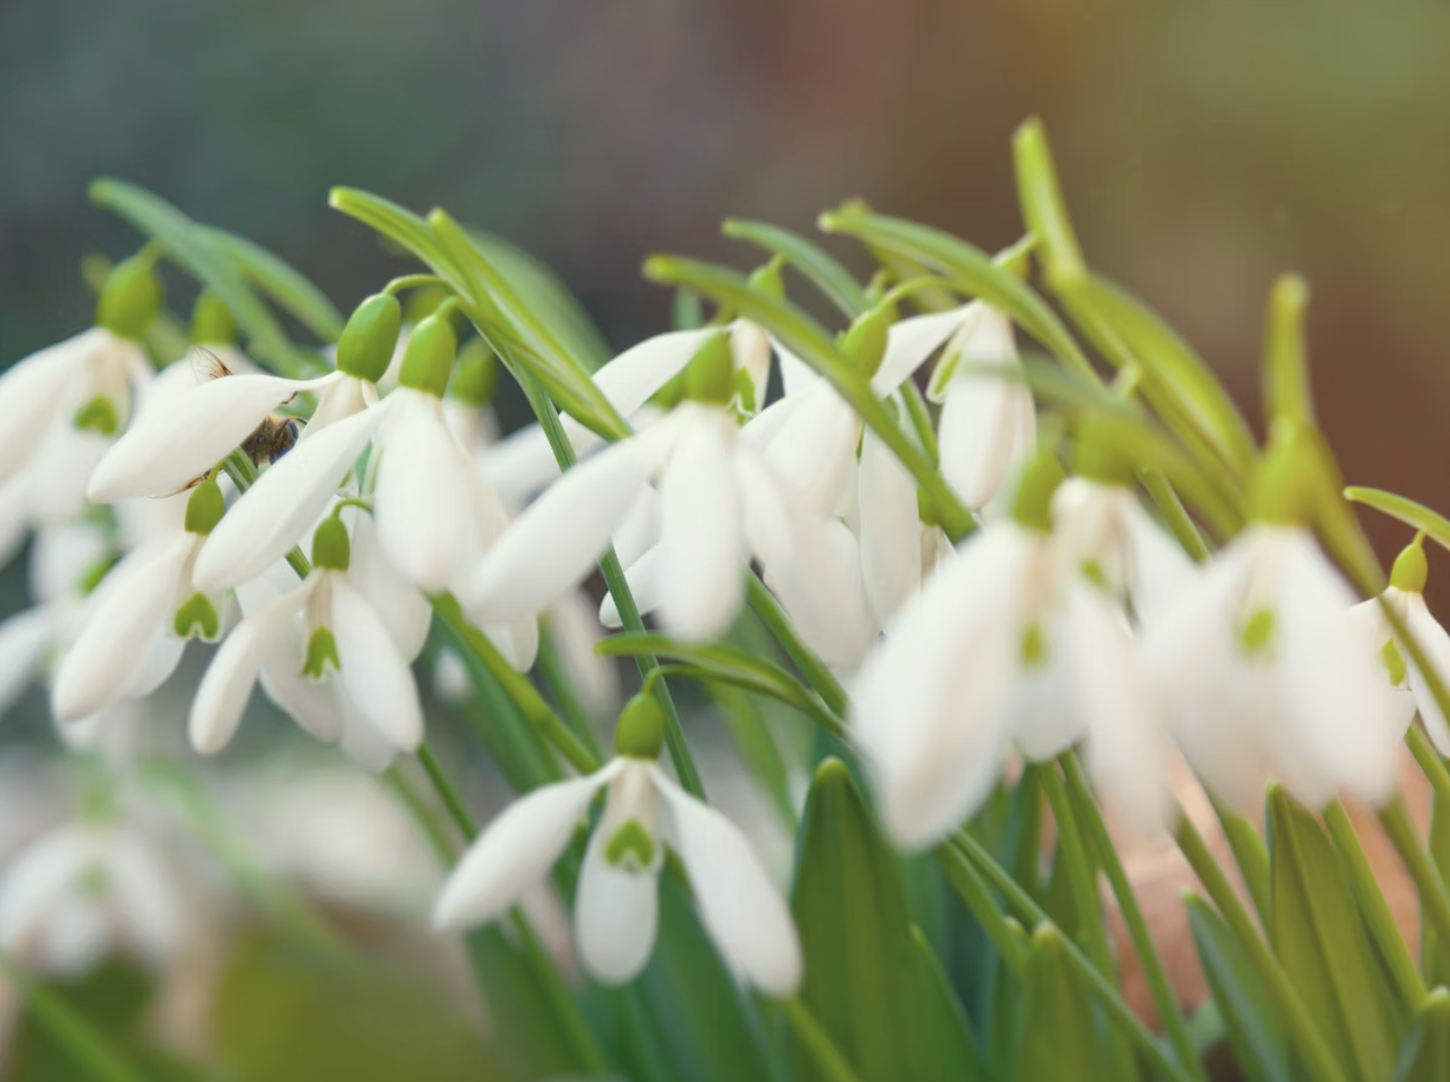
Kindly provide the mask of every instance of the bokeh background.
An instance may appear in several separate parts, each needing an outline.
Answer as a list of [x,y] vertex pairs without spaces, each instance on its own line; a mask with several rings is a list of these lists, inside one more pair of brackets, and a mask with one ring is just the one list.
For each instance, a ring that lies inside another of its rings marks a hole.
[[[87,253],[126,256],[138,243],[128,228],[85,202],[88,181],[107,174],[149,187],[197,218],[248,236],[289,259],[346,310],[401,267],[368,231],[325,207],[330,185],[362,186],[419,210],[438,205],[539,255],[573,288],[616,348],[665,327],[670,298],[637,273],[649,252],[674,251],[751,266],[757,255],[720,237],[719,220],[730,215],[764,218],[808,232],[818,211],[859,195],[881,210],[950,229],[991,250],[1020,236],[1008,140],[1030,113],[1044,117],[1089,261],[1150,302],[1200,349],[1255,419],[1264,298],[1275,274],[1296,269],[1313,283],[1310,336],[1321,418],[1352,482],[1390,487],[1450,510],[1450,320],[1450,7],[1432,0],[1282,4],[922,0],[174,0],[0,0],[0,367],[85,326],[93,303],[79,272]],[[22,605],[23,567],[13,565],[0,584],[0,616]],[[1383,556],[1390,559],[1407,532],[1373,517],[1367,522]],[[26,709],[44,718],[38,692]]]

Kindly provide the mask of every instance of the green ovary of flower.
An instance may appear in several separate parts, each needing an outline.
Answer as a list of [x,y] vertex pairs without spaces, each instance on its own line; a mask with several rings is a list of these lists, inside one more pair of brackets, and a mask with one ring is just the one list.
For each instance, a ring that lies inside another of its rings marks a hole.
[[341,667],[335,638],[331,630],[325,627],[318,627],[313,630],[308,640],[302,674],[317,682],[325,678],[327,666],[339,671]]
[[621,826],[610,838],[605,849],[606,860],[613,867],[636,871],[642,870],[649,867],[654,856],[656,843],[651,835],[637,820],[631,819]]
[[215,641],[220,634],[220,621],[214,605],[204,594],[199,592],[194,594],[181,606],[176,610],[173,625],[174,632],[178,638],[187,639],[197,635],[207,641]]

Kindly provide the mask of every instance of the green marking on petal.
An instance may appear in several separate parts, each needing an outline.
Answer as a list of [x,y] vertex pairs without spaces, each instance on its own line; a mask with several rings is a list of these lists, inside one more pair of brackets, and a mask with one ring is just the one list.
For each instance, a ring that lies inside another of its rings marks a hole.
[[1023,635],[1022,642],[1022,662],[1029,667],[1045,664],[1048,658],[1048,649],[1045,635],[1040,626],[1034,623],[1027,628]]
[[756,385],[746,369],[741,368],[734,371],[735,394],[740,410],[747,415],[757,413]]
[[108,553],[99,558],[87,567],[78,580],[77,587],[81,596],[89,596],[97,587],[119,560],[117,555]]
[[1404,684],[1408,674],[1406,661],[1393,640],[1387,640],[1383,645],[1380,652],[1381,658],[1388,672],[1392,685],[1399,687]]
[[335,638],[331,630],[326,627],[317,627],[312,632],[308,640],[302,674],[316,681],[320,681],[325,678],[327,665],[336,671],[341,669]]
[[119,414],[115,405],[107,396],[96,396],[80,407],[74,416],[73,423],[77,429],[95,431],[106,438],[116,435],[121,428]]
[[220,619],[212,602],[203,594],[199,592],[194,594],[181,606],[176,610],[173,626],[175,635],[183,640],[198,636],[208,642],[214,642],[220,635]]
[[631,819],[622,825],[610,838],[605,848],[605,858],[611,866],[629,871],[640,871],[649,867],[655,854],[656,843],[650,834],[637,820]]
[[1271,646],[1276,627],[1276,620],[1272,610],[1265,608],[1252,613],[1240,629],[1240,643],[1245,653],[1250,657],[1256,657],[1266,652]]
[[1106,593],[1112,594],[1112,586],[1101,564],[1096,559],[1090,558],[1083,561],[1080,565],[1081,572],[1087,580]]

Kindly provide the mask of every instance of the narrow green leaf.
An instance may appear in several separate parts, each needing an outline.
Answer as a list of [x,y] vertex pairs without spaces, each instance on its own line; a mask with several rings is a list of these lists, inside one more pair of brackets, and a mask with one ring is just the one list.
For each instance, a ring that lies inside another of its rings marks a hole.
[[1026,224],[1039,243],[1051,276],[1060,279],[1071,279],[1084,274],[1085,266],[1080,247],[1063,199],[1055,165],[1041,120],[1033,116],[1023,123],[1014,135],[1013,146],[1019,201]]
[[1289,978],[1299,990],[1320,1033],[1343,1064],[1351,1065],[1361,1082],[1375,1082],[1390,1075],[1396,1050],[1406,1024],[1376,962],[1350,887],[1330,843],[1318,822],[1279,786],[1272,787],[1269,798],[1269,818],[1274,948]]
[[1026,985],[1026,1002],[1019,1076],[1021,1082],[1093,1082],[1115,1076],[1103,1056],[1090,1000],[1079,985],[1067,960],[1061,931],[1046,924],[1032,933]]
[[1284,1027],[1272,997],[1267,994],[1253,964],[1223,919],[1195,894],[1189,893],[1184,900],[1195,945],[1208,983],[1222,1016],[1237,1063],[1249,1082],[1292,1082],[1288,1045]]
[[[805,961],[805,984],[799,996],[864,1082],[923,1082],[939,1078],[924,983],[896,857],[883,841],[845,766],[838,760],[827,760],[817,771],[807,801],[791,908],[801,935]],[[795,1079],[799,1082],[819,1082],[824,1079],[813,1061],[797,1048]]]
[[1403,496],[1376,488],[1351,486],[1344,490],[1344,497],[1353,503],[1365,505],[1399,520],[1415,529],[1424,531],[1427,536],[1445,548],[1450,549],[1450,520],[1420,503]]
[[1431,993],[1416,1018],[1401,1048],[1392,1082],[1441,1082],[1450,1077],[1450,992],[1442,987]]
[[[1421,964],[1428,985],[1450,985],[1450,945],[1439,936],[1425,909],[1421,909]],[[1450,882],[1450,799],[1437,790],[1433,795],[1427,847],[1431,858],[1443,881]]]
[[292,314],[324,343],[333,343],[340,337],[344,324],[342,315],[323,292],[302,274],[278,256],[252,241],[216,227],[200,226],[201,231],[215,245],[233,259],[245,276],[266,293],[281,307]]
[[813,242],[792,231],[769,223],[739,219],[726,219],[721,230],[726,236],[747,241],[782,256],[808,278],[849,318],[854,318],[869,308],[869,301],[855,277],[833,257]]
[[399,244],[456,288],[463,286],[458,270],[424,219],[393,202],[360,190],[336,186],[329,194],[329,205],[366,225]]
[[987,1082],[986,1069],[976,1040],[965,1012],[924,935],[917,928],[913,934],[925,989],[923,999],[928,1013],[926,1021],[931,1034],[926,1044],[933,1049],[939,1077],[951,1079],[955,1082]]
[[224,302],[248,338],[248,346],[258,359],[285,376],[299,378],[316,374],[319,368],[291,344],[275,317],[255,295],[232,257],[201,227],[165,200],[132,184],[112,179],[94,180],[89,189],[90,202],[113,211],[163,247],[169,256],[216,294]]

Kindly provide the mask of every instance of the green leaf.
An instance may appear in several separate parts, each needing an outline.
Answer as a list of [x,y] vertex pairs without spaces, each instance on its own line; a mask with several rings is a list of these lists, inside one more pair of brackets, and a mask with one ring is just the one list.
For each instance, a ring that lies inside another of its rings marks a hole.
[[782,256],[808,278],[848,317],[854,319],[870,306],[864,291],[853,275],[834,258],[813,242],[792,231],[768,223],[739,219],[727,219],[721,229],[726,236],[747,241]]
[[345,187],[335,187],[329,194],[329,205],[366,225],[400,245],[431,268],[434,272],[458,290],[463,284],[459,271],[425,220],[397,204],[373,194]]
[[1237,1063],[1249,1082],[1292,1082],[1287,1039],[1273,999],[1266,991],[1251,960],[1221,917],[1196,895],[1189,893],[1184,900],[1191,930],[1204,973],[1223,1020]]
[[1442,987],[1432,992],[1414,1021],[1409,1033],[1401,1048],[1392,1082],[1441,1082],[1450,1077],[1450,992]]
[[[828,759],[817,771],[806,804],[792,904],[805,958],[805,984],[799,996],[864,1082],[927,1082],[941,1077],[938,1065],[950,1054],[930,1004],[897,860],[879,833],[843,762]],[[817,1082],[823,1078],[812,1060],[797,1049],[794,1078],[799,1082]]]
[[939,270],[952,285],[999,308],[1073,370],[1096,381],[1098,376],[1072,335],[1046,302],[1027,284],[1008,269],[997,264],[987,253],[942,231],[910,221],[872,214],[852,206],[822,216],[822,226],[828,231],[850,234],[873,246],[885,248]]
[[965,1012],[924,935],[915,928],[913,934],[925,989],[922,997],[927,1011],[926,1023],[931,1032],[928,1042],[940,1057],[937,1063],[939,1077],[952,1079],[956,1082],[986,1082],[988,1077],[977,1042]]
[[1269,798],[1273,944],[1285,971],[1300,993],[1323,1039],[1363,1082],[1374,1082],[1389,1076],[1405,1023],[1375,958],[1343,869],[1319,823],[1280,787],[1272,787]]
[[[1450,802],[1438,791],[1433,794],[1428,839],[1428,848],[1430,856],[1443,881],[1450,882]],[[1450,943],[1446,943],[1437,935],[1434,925],[1422,909],[1421,924],[1421,966],[1429,986],[1450,984]]]
[[844,732],[842,722],[826,708],[817,695],[779,665],[763,660],[740,648],[723,644],[705,645],[683,642],[659,633],[623,633],[608,637],[596,644],[595,651],[604,656],[637,656],[646,654],[678,660],[699,669],[705,678],[718,680],[768,696],[790,705],[824,728],[839,736]]
[[1352,486],[1344,490],[1344,497],[1353,503],[1365,505],[1399,520],[1415,529],[1424,531],[1427,536],[1445,548],[1450,549],[1450,519],[1411,499],[1380,489]]
[[113,211],[163,247],[168,255],[222,299],[248,337],[248,348],[261,361],[285,376],[298,379],[317,374],[320,367],[291,344],[277,320],[251,289],[231,255],[207,231],[163,199],[132,184],[112,179],[94,180],[89,189],[90,202]]
[[324,293],[302,274],[278,256],[252,241],[216,227],[200,226],[202,233],[233,260],[247,278],[266,293],[281,307],[293,315],[324,343],[333,343],[340,337],[344,324],[343,316]]
[[1082,254],[1062,196],[1055,165],[1041,120],[1032,116],[1019,127],[1013,138],[1014,161],[1019,200],[1025,222],[1033,235],[1039,240],[1043,256],[1053,277],[1069,279],[1081,275],[1085,269]]
[[1021,1082],[1093,1082],[1113,1076],[1102,1053],[1089,996],[1078,983],[1068,963],[1061,932],[1050,925],[1042,925],[1032,934],[1026,985],[1026,1001],[1019,1075]]

